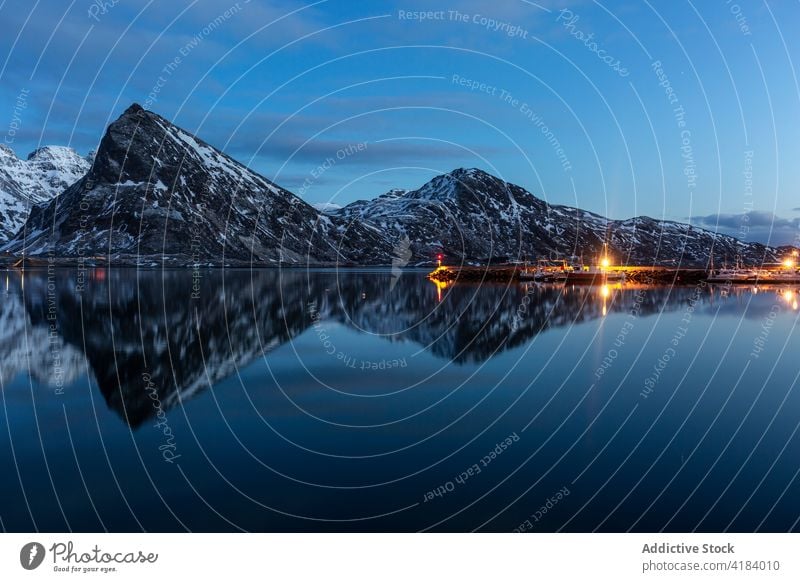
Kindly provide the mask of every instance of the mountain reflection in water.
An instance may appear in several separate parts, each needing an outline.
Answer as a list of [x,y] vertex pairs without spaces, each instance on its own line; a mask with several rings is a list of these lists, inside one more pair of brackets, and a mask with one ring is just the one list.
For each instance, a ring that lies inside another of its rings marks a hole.
[[[238,531],[473,531],[661,531],[784,531],[797,528],[800,511],[797,470],[800,395],[794,388],[800,375],[795,329],[799,315],[796,289],[735,287],[551,286],[531,283],[435,285],[419,270],[396,276],[387,270],[94,270],[8,271],[0,311],[0,380],[6,426],[0,432],[0,463],[18,470],[0,483],[0,522],[9,531]],[[539,510],[558,491],[564,496],[546,515]]]
[[[88,367],[109,406],[132,426],[138,426],[155,412],[144,384],[157,387],[159,400],[167,408],[211,386],[281,345],[328,322],[341,324],[388,342],[409,341],[452,363],[482,362],[505,350],[523,345],[546,329],[578,324],[616,312],[628,312],[636,306],[642,316],[683,307],[698,291],[689,287],[554,286],[529,283],[437,286],[417,271],[397,277],[388,272],[272,270],[137,271],[124,269],[90,271],[86,275],[66,270],[25,272],[24,281],[18,272],[7,273],[8,292],[0,310],[4,333],[0,347],[0,367],[5,381],[28,369],[38,382],[51,385],[70,383]],[[700,304],[709,304],[715,296],[703,291]]]

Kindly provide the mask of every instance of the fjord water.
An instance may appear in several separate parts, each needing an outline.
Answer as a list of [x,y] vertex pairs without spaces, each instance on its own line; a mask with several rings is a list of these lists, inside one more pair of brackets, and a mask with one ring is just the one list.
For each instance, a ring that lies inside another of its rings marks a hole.
[[8,271],[0,316],[0,378],[2,385],[0,520],[6,531],[418,531],[797,531],[800,514],[800,405],[796,291],[781,288],[669,287],[557,287],[515,283],[436,286],[419,271],[360,270],[94,270]]

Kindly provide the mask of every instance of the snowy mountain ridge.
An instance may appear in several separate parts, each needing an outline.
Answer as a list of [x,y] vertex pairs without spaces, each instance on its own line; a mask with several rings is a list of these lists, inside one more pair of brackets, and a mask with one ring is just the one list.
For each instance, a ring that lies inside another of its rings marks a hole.
[[33,257],[51,254],[67,260],[100,256],[112,262],[150,266],[166,263],[173,265],[394,265],[400,248],[404,264],[432,264],[441,252],[452,263],[583,257],[587,263],[608,252],[618,264],[698,267],[738,259],[748,264],[778,262],[787,249],[769,247],[675,222],[643,217],[615,221],[577,208],[548,203],[523,188],[477,169],[459,169],[437,176],[415,190],[394,189],[371,200],[359,200],[338,209],[332,204],[313,206],[162,117],[134,104],[109,126],[92,161],[67,148],[43,147],[21,162],[8,148],[0,147],[0,242],[10,238],[4,250]]
[[748,242],[681,223],[644,217],[616,220],[576,208],[548,203],[521,187],[504,181],[481,170],[461,168],[434,178],[417,190],[392,192],[374,199],[355,202],[329,213],[351,221],[358,221],[378,227],[397,244],[406,237],[410,240],[414,261],[431,263],[438,253],[444,253],[451,262],[472,262],[581,257],[588,263],[602,253],[611,255],[616,262],[637,265],[662,265],[692,267],[706,267],[712,254],[719,263],[739,257],[749,265],[780,261],[787,251],[758,243]]

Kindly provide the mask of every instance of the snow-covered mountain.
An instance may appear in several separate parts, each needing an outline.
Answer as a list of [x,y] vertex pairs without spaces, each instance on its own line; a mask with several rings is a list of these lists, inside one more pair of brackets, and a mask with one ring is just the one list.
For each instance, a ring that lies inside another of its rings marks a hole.
[[31,206],[48,202],[86,174],[91,166],[93,155],[82,157],[73,148],[58,146],[45,146],[34,151],[24,160],[17,157],[13,150],[4,144],[0,144],[0,242],[6,241],[15,235],[27,218]]
[[511,184],[478,169],[460,169],[436,177],[419,189],[407,192],[394,190],[373,200],[359,200],[329,214],[376,226],[398,242],[406,236],[410,239],[414,262],[431,262],[437,253],[444,253],[453,262],[505,257],[512,259],[583,256],[587,264],[604,250],[604,242],[615,260],[638,265],[663,265],[706,266],[712,251],[717,261],[732,260],[738,256],[750,264],[778,261],[784,252],[758,243],[746,243],[730,237],[680,223],[641,217],[624,220],[610,220],[593,213],[565,206],[549,204],[519,186]]
[[[748,264],[779,261],[787,250],[742,241],[685,224],[642,217],[614,221],[590,212],[545,202],[523,188],[476,169],[461,169],[436,177],[417,190],[392,190],[374,199],[357,201],[338,209],[330,205],[316,208],[163,118],[134,104],[109,126],[92,164],[67,148],[41,148],[22,163],[8,148],[0,149],[0,241],[17,233],[4,248],[14,254],[43,255],[52,250],[56,256],[69,259],[105,257],[117,263],[160,264],[306,264],[395,265],[399,251],[405,264],[431,264],[440,252],[451,262],[581,256],[590,263],[607,249],[614,261],[636,265],[706,266],[712,254],[717,264],[737,258]],[[69,182],[74,183],[53,199]],[[28,214],[24,230],[19,229]]]
[[103,256],[119,263],[157,264],[163,260],[175,264],[305,263],[390,263],[391,247],[377,227],[348,222],[319,212],[299,198],[163,118],[134,104],[106,130],[89,173],[48,204],[32,209],[24,232],[17,235],[6,248],[15,254],[25,249],[28,256],[42,255],[52,249],[57,256],[69,258]]

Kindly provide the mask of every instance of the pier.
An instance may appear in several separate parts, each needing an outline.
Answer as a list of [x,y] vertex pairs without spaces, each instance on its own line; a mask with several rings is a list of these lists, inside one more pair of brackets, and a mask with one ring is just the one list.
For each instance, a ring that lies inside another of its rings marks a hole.
[[[466,282],[508,282],[520,280],[524,269],[523,265],[503,265],[499,266],[440,266],[428,275],[429,279],[443,283]],[[689,285],[708,279],[708,270],[696,268],[681,268],[640,266],[616,267],[606,269],[607,274],[624,274],[626,282],[642,284],[684,284]],[[594,283],[603,283],[603,273],[597,273]]]

